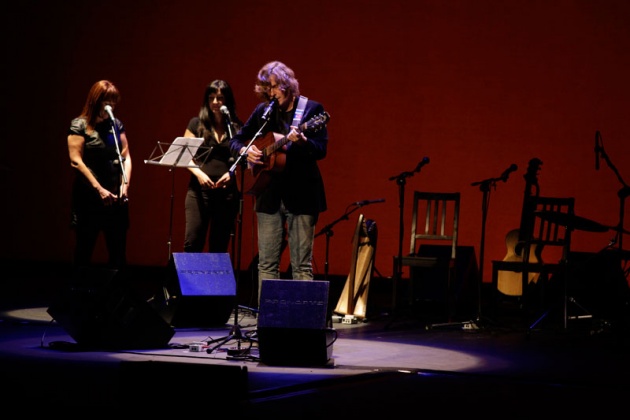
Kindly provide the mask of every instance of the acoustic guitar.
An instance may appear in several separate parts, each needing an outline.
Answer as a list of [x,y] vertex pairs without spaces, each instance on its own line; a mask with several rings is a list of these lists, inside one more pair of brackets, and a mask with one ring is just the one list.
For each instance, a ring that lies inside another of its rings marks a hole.
[[[541,250],[536,248],[536,246],[531,246],[529,252],[525,252],[524,242],[533,235],[533,214],[536,208],[532,208],[530,197],[539,196],[539,189],[537,177],[542,162],[538,158],[534,158],[529,161],[527,172],[524,176],[526,181],[520,225],[519,229],[511,230],[506,236],[506,241],[507,253],[502,261],[523,262],[527,253],[529,263],[538,263]],[[523,284],[523,272],[501,270],[497,274],[497,287],[499,291],[506,295],[513,296],[521,296],[523,292],[522,288]],[[532,282],[536,283],[539,277],[540,273],[530,272],[528,275],[528,283]]]
[[[284,135],[274,132],[270,132],[261,138],[254,140],[253,145],[262,151],[261,164],[247,164],[250,171],[254,178],[254,183],[247,193],[257,195],[265,189],[270,180],[271,172],[281,172],[284,168],[286,161],[285,147],[290,140]],[[307,135],[318,131],[324,128],[331,117],[326,111],[313,117],[299,126],[297,130]]]

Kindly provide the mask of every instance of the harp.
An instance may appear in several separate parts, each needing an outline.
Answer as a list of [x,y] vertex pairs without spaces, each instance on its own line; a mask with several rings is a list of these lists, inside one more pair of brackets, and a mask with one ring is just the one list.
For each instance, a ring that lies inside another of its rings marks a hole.
[[365,318],[367,310],[367,301],[370,281],[374,270],[374,259],[376,247],[377,233],[376,223],[372,220],[365,220],[364,216],[360,215],[358,219],[353,238],[352,259],[349,274],[334,312],[344,316],[343,323],[352,323],[359,318]]

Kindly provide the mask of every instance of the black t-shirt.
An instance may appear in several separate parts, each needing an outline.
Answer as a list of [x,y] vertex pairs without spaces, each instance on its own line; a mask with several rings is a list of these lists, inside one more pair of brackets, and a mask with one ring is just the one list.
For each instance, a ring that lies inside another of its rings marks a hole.
[[[122,175],[121,166],[119,160],[118,149],[115,142],[117,138],[114,134],[110,120],[103,121],[95,126],[95,130],[91,133],[87,133],[87,121],[83,118],[79,117],[72,120],[68,133],[70,135],[78,135],[84,138],[85,142],[82,159],[101,185],[112,193],[117,194],[122,180]],[[117,136],[124,133],[125,129],[121,121],[116,118]],[[89,186],[87,179],[77,171],[77,179],[81,184]]]
[[[213,181],[217,181],[222,175],[230,169],[234,161],[227,137],[224,135],[220,144],[216,139],[214,135],[214,130],[207,132],[202,145],[197,152],[195,157],[201,170],[209,176]],[[199,117],[194,117],[190,120],[187,128],[197,137],[202,137],[202,130]],[[197,178],[193,176],[190,181],[198,184]]]

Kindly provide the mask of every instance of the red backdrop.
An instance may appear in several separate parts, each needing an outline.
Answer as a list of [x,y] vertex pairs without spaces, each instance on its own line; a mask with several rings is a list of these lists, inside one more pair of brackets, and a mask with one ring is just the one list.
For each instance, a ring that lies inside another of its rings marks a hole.
[[[392,257],[398,253],[399,223],[399,187],[390,178],[414,168],[425,155],[431,162],[406,182],[403,250],[408,249],[412,191],[417,190],[462,192],[460,245],[473,246],[480,256],[482,192],[472,183],[499,175],[513,163],[519,170],[491,190],[486,232],[484,281],[490,280],[490,260],[504,258],[506,233],[519,225],[527,164],[535,156],[543,162],[539,176],[540,194],[576,197],[576,214],[613,227],[621,221],[619,192],[628,173],[630,127],[627,115],[630,105],[630,3],[623,1],[443,1],[431,0],[347,1],[323,0],[315,3],[240,1],[212,2],[204,0],[165,2],[115,0],[107,2],[11,2],[3,16],[2,33],[4,56],[2,185],[2,255],[7,258],[70,261],[73,237],[68,229],[71,171],[66,150],[66,131],[71,119],[79,113],[90,85],[100,79],[111,79],[123,92],[116,114],[126,125],[134,163],[130,202],[132,219],[128,258],[133,265],[165,265],[172,216],[172,252],[181,252],[184,226],[183,203],[188,173],[145,164],[158,142],[169,142],[183,133],[189,119],[197,113],[206,83],[218,77],[228,80],[235,90],[240,118],[245,120],[257,102],[253,90],[256,71],[269,60],[283,60],[296,71],[303,94],[323,103],[330,114],[328,158],[321,162],[330,209],[320,217],[319,229],[341,217],[355,201],[384,198],[386,202],[365,206],[334,226],[330,243],[329,272],[345,276],[350,268],[352,237],[359,213],[376,222],[379,232],[375,266],[385,276],[392,275]],[[595,252],[608,245],[615,232],[578,232],[574,234],[573,250]],[[251,197],[246,198],[244,209],[242,264],[246,266],[256,253]],[[603,160],[597,172],[594,165],[594,136],[599,129],[610,164]],[[324,274],[326,238],[321,234],[316,240],[315,265],[319,278]]]

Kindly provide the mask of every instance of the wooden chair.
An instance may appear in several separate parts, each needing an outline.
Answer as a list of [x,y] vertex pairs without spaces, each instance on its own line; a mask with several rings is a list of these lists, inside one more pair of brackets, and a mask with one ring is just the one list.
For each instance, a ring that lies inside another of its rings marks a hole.
[[[419,289],[419,296],[425,299],[445,302],[447,315],[449,322],[455,310],[454,304],[455,298],[453,289],[456,282],[456,267],[460,201],[460,193],[428,192],[415,191],[413,197],[413,207],[409,254],[402,257],[402,266],[410,266],[410,278],[408,295],[410,305],[414,305],[414,301],[419,297],[414,289]],[[439,280],[432,285],[428,279],[437,277]]]
[[524,310],[532,307],[532,302],[527,292],[535,284],[539,292],[535,294],[538,303],[534,309],[540,312],[545,309],[546,291],[551,275],[559,275],[563,280],[567,272],[566,266],[571,246],[571,233],[574,228],[569,221],[574,220],[574,197],[550,197],[532,196],[526,199],[531,201],[529,208],[533,210],[531,214],[524,216],[526,232],[512,231],[506,236],[506,243],[508,250],[506,257],[501,261],[492,261],[492,289],[495,294],[493,301],[495,313],[498,304],[502,297],[509,296],[517,297],[520,301],[520,307]]

